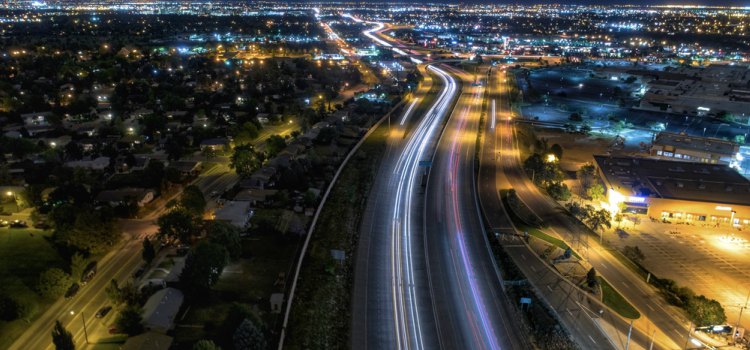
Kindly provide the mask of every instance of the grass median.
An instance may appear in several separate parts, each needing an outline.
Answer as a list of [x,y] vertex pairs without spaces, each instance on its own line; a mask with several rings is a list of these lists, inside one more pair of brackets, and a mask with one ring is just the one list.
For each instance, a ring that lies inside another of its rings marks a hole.
[[599,276],[596,276],[600,284],[602,292],[602,300],[605,305],[623,317],[631,319],[636,319],[640,317],[640,313],[618,292],[603,278]]

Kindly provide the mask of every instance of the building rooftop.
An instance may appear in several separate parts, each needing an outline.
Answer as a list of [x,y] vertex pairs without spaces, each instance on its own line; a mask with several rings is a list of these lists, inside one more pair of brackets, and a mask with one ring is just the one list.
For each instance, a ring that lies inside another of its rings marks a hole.
[[745,178],[727,165],[698,163],[691,163],[630,157],[614,157],[597,155],[593,158],[610,186],[624,195],[694,201],[742,205],[750,205],[750,181]]
[[739,147],[736,143],[716,138],[690,136],[682,133],[661,132],[655,136],[653,144],[672,146],[677,148],[704,151],[716,154],[726,155],[730,157],[734,156],[739,151]]
[[147,329],[156,331],[165,332],[173,328],[175,318],[183,302],[184,297],[182,292],[174,288],[165,288],[154,293],[147,301],[143,308],[143,322]]

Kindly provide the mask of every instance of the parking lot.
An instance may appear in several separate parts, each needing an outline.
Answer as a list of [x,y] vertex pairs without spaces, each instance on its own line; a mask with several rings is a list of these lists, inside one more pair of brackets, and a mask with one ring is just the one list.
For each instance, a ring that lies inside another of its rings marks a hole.
[[[622,226],[626,233],[618,235],[613,229],[603,236],[618,247],[637,246],[642,250],[646,258],[642,264],[658,277],[673,279],[681,286],[689,287],[695,292],[717,300],[723,305],[728,318],[727,323],[733,325],[737,322],[741,305],[744,305],[750,289],[750,232],[731,228],[727,225],[717,228],[712,225],[691,225],[671,223],[652,222],[646,218],[642,218],[642,222],[634,230],[631,222],[623,222]],[[741,322],[745,328],[750,328],[750,316],[746,315]]]

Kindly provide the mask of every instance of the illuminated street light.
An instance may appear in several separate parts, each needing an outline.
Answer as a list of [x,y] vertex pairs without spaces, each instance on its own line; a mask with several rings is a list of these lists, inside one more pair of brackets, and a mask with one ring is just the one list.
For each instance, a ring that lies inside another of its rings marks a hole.
[[548,154],[546,157],[546,162],[551,163],[553,163],[557,161],[557,159],[555,155],[553,154]]

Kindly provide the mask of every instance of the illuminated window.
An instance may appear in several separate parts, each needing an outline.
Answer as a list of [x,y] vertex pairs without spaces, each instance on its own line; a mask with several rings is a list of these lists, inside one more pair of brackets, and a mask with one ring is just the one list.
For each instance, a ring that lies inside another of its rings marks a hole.
[[657,150],[656,154],[660,156],[664,153],[660,150]]

